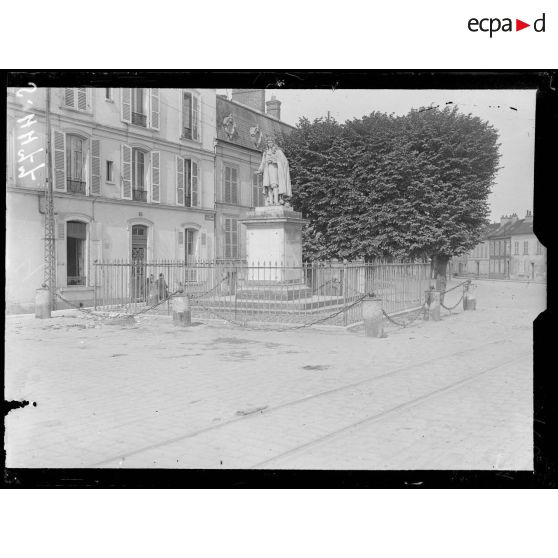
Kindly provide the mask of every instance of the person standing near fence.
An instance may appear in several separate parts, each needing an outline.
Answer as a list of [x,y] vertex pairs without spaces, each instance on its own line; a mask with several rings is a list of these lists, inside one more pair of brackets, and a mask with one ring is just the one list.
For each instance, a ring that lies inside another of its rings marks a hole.
[[163,273],[160,273],[157,282],[157,288],[158,302],[165,300],[168,296],[168,287],[165,280]]
[[157,292],[158,291],[157,282],[155,279],[153,274],[150,274],[149,279],[148,277],[147,284],[148,304],[151,305],[157,302]]

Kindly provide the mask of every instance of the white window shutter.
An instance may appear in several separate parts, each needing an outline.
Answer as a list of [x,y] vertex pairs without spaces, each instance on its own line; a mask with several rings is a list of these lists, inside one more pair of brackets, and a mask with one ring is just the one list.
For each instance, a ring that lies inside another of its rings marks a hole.
[[224,218],[225,242],[225,247],[224,258],[231,258],[231,240],[232,242],[231,235],[231,218]]
[[192,207],[199,207],[199,170],[197,162],[193,161],[192,160],[191,183],[191,191],[192,201],[191,203]]
[[121,117],[122,121],[130,123],[131,121],[131,88],[121,88]]
[[91,142],[91,177],[90,186],[89,190],[91,195],[100,195],[101,175],[101,168],[100,145],[100,140],[94,139]]
[[193,103],[192,134],[192,139],[199,141],[200,139],[200,124],[201,120],[200,115],[200,100],[197,95],[193,95],[192,98]]
[[184,233],[183,231],[179,231],[178,234],[178,244],[180,245],[184,244]]
[[151,201],[155,203],[160,203],[160,151],[152,151],[151,154]]
[[80,110],[85,111],[88,109],[87,104],[87,92],[86,88],[77,88],[77,108]]
[[176,156],[177,167],[176,188],[176,201],[177,205],[184,205],[184,161],[182,157]]
[[235,204],[238,203],[238,172],[236,168],[232,168],[231,171],[231,189],[232,197],[231,201]]
[[157,88],[150,89],[151,101],[151,128],[158,130],[160,129],[160,110],[159,89]]
[[74,108],[75,106],[75,93],[74,88],[64,88],[64,105],[68,107]]
[[66,141],[65,134],[57,130],[53,130],[54,180],[54,190],[65,192],[67,188],[65,172],[66,170]]
[[131,170],[132,163],[131,159],[132,151],[130,146],[123,144],[121,146],[121,173],[122,195],[122,199],[132,200]]
[[60,240],[64,240],[65,238],[65,228],[66,224],[65,221],[62,221],[57,223],[57,239]]
[[232,247],[232,257],[237,259],[239,255],[238,244],[239,232],[240,222],[239,224],[235,218],[231,223],[232,233],[232,241],[231,239]]

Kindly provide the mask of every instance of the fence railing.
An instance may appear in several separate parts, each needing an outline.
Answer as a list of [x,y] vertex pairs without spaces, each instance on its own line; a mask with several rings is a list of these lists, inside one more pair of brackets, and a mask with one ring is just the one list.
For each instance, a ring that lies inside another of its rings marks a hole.
[[[189,296],[194,317],[221,317],[244,322],[253,321],[307,323],[324,316],[336,314],[328,324],[348,325],[362,321],[362,305],[353,303],[366,294],[373,294],[382,299],[384,310],[389,313],[415,308],[421,305],[425,291],[430,285],[430,263],[310,263],[300,266],[266,265],[249,266],[242,262],[227,262],[187,263],[183,261],[101,261],[94,264],[95,308],[124,310],[133,313],[157,304],[174,295]],[[170,304],[158,306],[159,311],[170,311]]]

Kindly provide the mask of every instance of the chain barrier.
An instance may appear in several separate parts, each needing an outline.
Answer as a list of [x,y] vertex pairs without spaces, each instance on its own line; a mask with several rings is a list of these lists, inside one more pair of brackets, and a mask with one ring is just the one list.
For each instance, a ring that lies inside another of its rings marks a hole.
[[422,306],[418,311],[417,309],[416,315],[412,318],[406,322],[399,322],[397,321],[393,318],[383,309],[382,308],[382,312],[385,318],[390,322],[399,327],[407,327],[416,321],[421,315],[424,311],[424,309]]
[[450,312],[456,308],[462,301],[464,297],[464,293],[463,293],[460,298],[453,306],[449,307],[445,306],[441,301],[440,303],[442,307]]
[[326,316],[310,322],[289,327],[282,328],[258,327],[247,326],[245,322],[241,322],[225,317],[214,310],[203,305],[204,304],[199,304],[202,308],[210,314],[229,323],[243,328],[244,329],[255,331],[268,331],[279,332],[292,331],[306,328],[319,323],[324,322],[337,316],[360,303],[360,302],[369,295],[362,295],[361,297],[349,304],[344,306],[335,312]]

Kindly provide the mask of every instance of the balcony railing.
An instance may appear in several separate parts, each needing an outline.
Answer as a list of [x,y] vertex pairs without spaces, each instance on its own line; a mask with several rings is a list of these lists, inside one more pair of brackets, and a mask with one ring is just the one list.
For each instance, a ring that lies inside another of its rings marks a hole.
[[134,189],[132,191],[132,197],[133,201],[136,201],[147,202],[147,191]]
[[134,124],[139,126],[146,127],[147,122],[146,119],[146,115],[140,113],[132,112],[132,124]]
[[67,179],[67,191],[71,193],[84,194],[86,194],[86,185],[85,181]]

